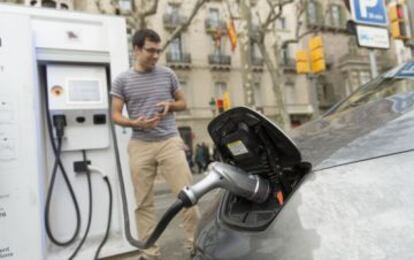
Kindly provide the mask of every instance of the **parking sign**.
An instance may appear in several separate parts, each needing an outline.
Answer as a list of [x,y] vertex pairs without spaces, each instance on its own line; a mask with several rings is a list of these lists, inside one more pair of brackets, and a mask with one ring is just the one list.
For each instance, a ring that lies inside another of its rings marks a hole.
[[355,22],[361,24],[381,26],[388,26],[387,12],[384,0],[350,0],[352,14]]

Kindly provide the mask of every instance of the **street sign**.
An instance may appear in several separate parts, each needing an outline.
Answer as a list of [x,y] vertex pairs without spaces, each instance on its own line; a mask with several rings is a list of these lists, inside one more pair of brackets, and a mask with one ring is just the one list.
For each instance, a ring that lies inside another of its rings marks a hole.
[[369,25],[380,26],[386,27],[388,24],[387,12],[384,0],[350,0],[351,6],[351,10],[353,18],[356,23]]
[[386,28],[375,27],[369,26],[357,25],[356,29],[357,33],[357,37],[359,46],[369,48],[390,49],[390,43],[388,31]]

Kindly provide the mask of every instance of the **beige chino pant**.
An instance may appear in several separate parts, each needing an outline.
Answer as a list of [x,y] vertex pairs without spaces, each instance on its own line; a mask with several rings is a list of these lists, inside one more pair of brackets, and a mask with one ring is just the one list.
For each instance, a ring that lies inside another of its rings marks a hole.
[[[146,240],[153,230],[158,222],[155,213],[153,189],[155,179],[157,172],[160,173],[167,183],[175,196],[177,196],[181,189],[192,184],[192,177],[184,152],[184,145],[182,140],[179,136],[169,138],[165,140],[153,142],[147,142],[135,139],[131,139],[128,145],[129,162],[135,191],[135,196],[137,204],[135,211],[135,217],[140,240]],[[180,213],[186,235],[186,246],[191,246],[193,241],[194,234],[200,215],[199,211],[197,207],[193,207],[188,209],[184,208]],[[160,252],[159,245],[157,244],[143,252],[150,256],[159,256]]]

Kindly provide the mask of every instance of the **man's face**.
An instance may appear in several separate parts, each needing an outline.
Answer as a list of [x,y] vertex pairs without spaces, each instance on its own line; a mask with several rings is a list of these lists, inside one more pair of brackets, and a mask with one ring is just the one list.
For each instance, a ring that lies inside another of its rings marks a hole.
[[154,68],[160,56],[161,51],[160,44],[161,43],[152,42],[146,39],[143,47],[141,48],[135,47],[135,57],[138,62],[141,66],[142,68],[147,70]]

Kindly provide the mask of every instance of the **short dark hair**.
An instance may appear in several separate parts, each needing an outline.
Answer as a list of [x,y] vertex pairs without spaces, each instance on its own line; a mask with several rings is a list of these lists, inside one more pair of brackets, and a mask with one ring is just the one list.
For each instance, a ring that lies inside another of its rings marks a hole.
[[161,39],[158,33],[150,29],[142,29],[137,31],[136,31],[133,37],[132,42],[132,47],[135,48],[135,46],[139,48],[141,48],[144,46],[146,38],[149,41],[157,43],[161,42]]

